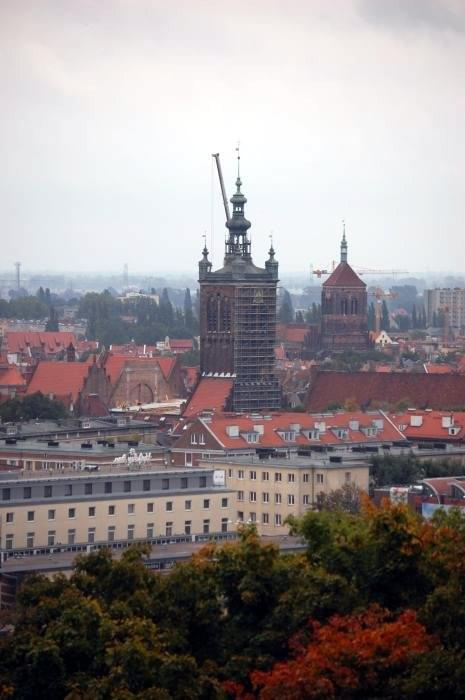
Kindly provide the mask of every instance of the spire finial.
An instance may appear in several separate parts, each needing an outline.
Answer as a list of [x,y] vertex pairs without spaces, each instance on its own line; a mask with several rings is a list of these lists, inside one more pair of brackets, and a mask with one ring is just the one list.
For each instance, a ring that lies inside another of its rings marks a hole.
[[240,179],[240,141],[237,141],[237,145],[235,151],[236,149],[237,155],[237,178]]
[[341,262],[347,262],[347,247],[346,234],[345,225],[345,221],[343,218],[342,223],[343,233],[342,237],[341,246]]

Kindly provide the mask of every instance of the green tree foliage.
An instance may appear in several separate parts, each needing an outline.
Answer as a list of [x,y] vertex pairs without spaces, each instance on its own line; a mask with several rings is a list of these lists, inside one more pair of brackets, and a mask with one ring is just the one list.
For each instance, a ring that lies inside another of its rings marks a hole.
[[12,318],[28,320],[41,320],[45,318],[49,315],[49,308],[46,303],[35,296],[24,296],[6,301],[0,298],[0,317],[5,318]]
[[389,333],[390,327],[390,320],[388,307],[385,299],[384,298],[382,302],[381,317],[380,326],[380,330],[384,330]]
[[59,330],[59,326],[58,313],[52,305],[50,308],[50,314],[47,322],[45,327],[45,331],[49,331],[58,332]]
[[317,505],[319,511],[326,510],[333,511],[340,510],[351,513],[356,513],[360,512],[362,492],[354,483],[344,484],[341,488],[329,491],[328,493],[323,493],[318,496]]
[[375,331],[376,326],[375,307],[374,302],[371,302],[368,308],[367,320],[368,326],[368,330],[371,331]]
[[44,396],[40,391],[27,396],[22,399],[12,398],[0,404],[0,418],[5,422],[13,422],[21,420],[40,419],[57,419],[66,417],[68,414],[66,409],[62,402]]
[[287,290],[283,288],[281,297],[281,301],[277,316],[279,322],[288,324],[294,322],[294,313],[292,301],[290,294]]

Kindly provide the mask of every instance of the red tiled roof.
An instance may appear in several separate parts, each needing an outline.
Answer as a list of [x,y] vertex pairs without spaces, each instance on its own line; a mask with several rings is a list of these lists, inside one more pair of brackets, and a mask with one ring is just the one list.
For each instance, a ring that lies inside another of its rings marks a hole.
[[110,380],[113,385],[117,382],[126,364],[130,364],[132,367],[136,366],[140,367],[148,364],[153,366],[158,365],[165,379],[168,380],[176,363],[176,358],[172,357],[134,357],[133,355],[121,354],[121,355],[108,352],[104,358],[103,365]]
[[194,416],[204,410],[211,410],[221,412],[225,407],[228,398],[233,387],[233,378],[202,377],[183,413],[183,417],[189,418]]
[[44,349],[45,353],[51,354],[67,348],[71,344],[76,347],[76,338],[74,333],[68,332],[30,332],[6,331],[6,345],[9,353],[22,353],[29,347],[31,348]]
[[451,374],[456,371],[453,366],[446,364],[425,363],[423,366],[427,374]]
[[[405,438],[382,412],[365,413],[357,411],[322,415],[300,413],[272,413],[265,416],[253,416],[241,414],[215,414],[207,420],[199,419],[225,449],[249,449],[253,447],[270,447],[283,448],[304,446],[356,444],[363,443],[396,442]],[[257,433],[257,440],[253,442],[247,441],[246,434]],[[318,437],[307,437],[309,430],[318,430]],[[237,427],[236,436],[231,436],[231,426]],[[365,429],[374,429],[374,435],[366,434]],[[339,429],[344,429],[345,433],[340,435]],[[286,439],[286,432],[289,438],[292,431],[292,439]]]
[[28,395],[41,391],[46,396],[52,394],[56,397],[71,397],[74,403],[77,399],[89,370],[89,364],[78,362],[66,362],[40,361],[37,365],[27,388],[26,393]]
[[299,343],[304,343],[310,331],[309,325],[304,324],[277,324],[277,337],[284,342]]
[[465,375],[430,375],[422,373],[399,373],[355,372],[321,371],[316,374],[309,391],[307,409],[311,411],[319,411],[324,410],[333,403],[343,404],[348,399],[353,399],[362,409],[377,404],[395,404],[407,398],[412,405],[419,408],[452,409],[465,407]]
[[[397,414],[390,413],[389,417],[393,422],[409,440],[431,439],[452,441],[463,441],[465,438],[465,412],[435,411],[426,411],[417,410],[413,411],[408,411]],[[449,427],[454,427],[454,435],[449,434]],[[411,425],[412,422],[417,423],[421,422],[421,425]],[[443,419],[445,419],[445,424],[443,427]],[[411,417],[416,417],[413,421]],[[448,425],[450,421],[453,425]]]
[[26,382],[24,378],[15,365],[12,365],[4,369],[0,369],[0,386],[25,386]]
[[191,350],[193,347],[193,340],[190,338],[186,339],[170,339],[169,341],[169,345],[171,349],[182,349]]
[[327,280],[323,283],[322,287],[333,287],[337,286],[365,288],[366,284],[361,280],[348,263],[344,262],[340,262]]

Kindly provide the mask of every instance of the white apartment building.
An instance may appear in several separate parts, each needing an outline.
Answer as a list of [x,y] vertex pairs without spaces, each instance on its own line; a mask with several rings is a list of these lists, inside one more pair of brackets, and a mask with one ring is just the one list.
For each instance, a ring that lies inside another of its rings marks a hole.
[[465,288],[445,288],[441,289],[437,288],[424,291],[424,296],[425,306],[428,324],[432,324],[433,318],[433,314],[440,311],[444,312],[447,307],[448,310],[450,327],[460,330],[465,329]]

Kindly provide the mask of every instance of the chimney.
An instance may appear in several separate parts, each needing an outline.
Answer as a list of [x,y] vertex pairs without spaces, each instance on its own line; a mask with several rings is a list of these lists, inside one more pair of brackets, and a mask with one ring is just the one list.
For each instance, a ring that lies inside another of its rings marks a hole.
[[67,358],[67,362],[75,362],[76,360],[76,351],[71,341],[69,345],[67,348],[66,354]]

